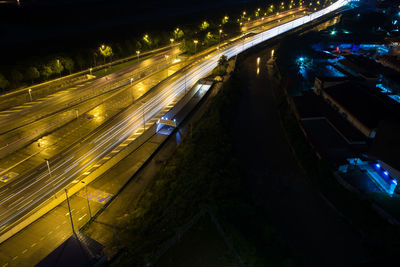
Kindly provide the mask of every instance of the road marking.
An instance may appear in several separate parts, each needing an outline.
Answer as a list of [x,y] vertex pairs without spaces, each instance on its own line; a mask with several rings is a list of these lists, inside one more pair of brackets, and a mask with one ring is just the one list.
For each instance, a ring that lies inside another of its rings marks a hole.
[[15,260],[19,257],[17,256],[15,256],[12,260],[14,261]]
[[0,176],[0,181],[5,183],[9,181],[9,180],[14,178],[20,174],[18,173],[13,172],[9,172],[4,175]]
[[55,227],[56,230],[60,228],[60,225],[57,225],[56,229]]
[[54,232],[52,231],[51,231],[47,234],[50,235]]
[[88,215],[86,214],[83,215],[83,216],[78,219],[78,221],[80,221],[86,216]]
[[99,190],[98,190],[88,187],[87,190],[87,196],[86,194],[86,190],[80,190],[77,194],[77,196],[81,197],[86,199],[86,198],[90,200],[101,204],[105,204],[106,202],[110,200],[113,195],[109,193]]
[[26,248],[23,252],[22,250],[22,254],[24,254],[28,251],[27,250]]
[[8,266],[8,262],[4,264],[1,266],[4,267]]
[[40,239],[41,242],[45,237],[46,236],[42,236]]
[[32,249],[35,245],[36,246],[37,243],[33,243],[31,246]]

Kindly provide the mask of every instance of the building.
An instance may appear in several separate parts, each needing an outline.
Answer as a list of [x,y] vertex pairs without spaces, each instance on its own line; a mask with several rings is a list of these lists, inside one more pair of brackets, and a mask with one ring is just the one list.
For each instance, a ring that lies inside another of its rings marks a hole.
[[369,87],[357,82],[347,82],[325,88],[314,87],[314,91],[317,95],[321,95],[326,102],[335,110],[345,118],[356,128],[368,138],[374,138],[379,124],[382,120],[391,119],[399,121],[400,115],[400,106],[398,102],[386,95],[380,92],[378,89]]

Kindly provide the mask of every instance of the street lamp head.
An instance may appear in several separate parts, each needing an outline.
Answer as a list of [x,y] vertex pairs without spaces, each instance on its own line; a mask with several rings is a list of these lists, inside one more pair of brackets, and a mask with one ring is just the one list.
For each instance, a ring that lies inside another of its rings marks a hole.
[[194,44],[197,44],[198,42],[198,40],[194,40]]
[[101,49],[104,50],[105,49],[105,45],[103,45],[105,44],[101,45]]
[[137,49],[136,54],[140,54],[140,51],[138,50]]
[[172,39],[171,37],[170,42],[173,43],[174,41],[173,37]]

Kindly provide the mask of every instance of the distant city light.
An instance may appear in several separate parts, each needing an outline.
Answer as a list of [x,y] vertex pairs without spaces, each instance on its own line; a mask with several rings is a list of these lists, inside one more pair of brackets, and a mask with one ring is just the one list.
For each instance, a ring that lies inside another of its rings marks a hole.
[[330,35],[335,35],[336,34],[336,30],[332,30],[330,33]]

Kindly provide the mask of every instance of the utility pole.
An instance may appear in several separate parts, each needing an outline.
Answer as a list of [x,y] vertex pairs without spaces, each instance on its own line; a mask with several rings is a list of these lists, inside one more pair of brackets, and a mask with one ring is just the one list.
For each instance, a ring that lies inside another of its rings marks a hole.
[[143,132],[144,134],[145,128],[145,122],[146,124],[145,117],[145,105],[144,107],[145,102],[142,101],[143,107],[142,105],[143,117],[143,129],[144,127]]
[[186,81],[186,76],[187,72],[185,70],[185,84],[184,82],[185,88],[185,95],[186,93],[187,86]]
[[137,60],[139,63],[139,59],[140,51],[139,50],[136,51],[137,56]]
[[70,205],[68,195],[68,191],[69,190],[65,189],[66,198],[68,206],[68,207],[70,218],[72,230],[74,235],[76,234],[74,228],[72,216]]
[[84,181],[80,181],[85,185],[85,191],[86,197],[88,208],[90,219],[92,219],[92,217],[90,205],[88,197],[87,186],[85,182]]
[[76,109],[75,108],[76,118],[78,122],[79,127],[78,131],[80,136],[80,139],[82,139],[81,128],[81,126],[79,118],[79,111],[80,110]]
[[28,89],[28,91],[30,98],[30,102],[34,101],[32,99],[32,93],[31,95],[32,89]]
[[[48,159],[45,159],[47,165],[50,178],[51,181],[52,179],[52,174],[49,161]],[[56,193],[55,191],[54,194],[54,198],[57,198]],[[54,186],[53,187],[54,189]]]
[[220,29],[219,32],[219,42],[218,49],[220,49],[221,37],[222,29]]

